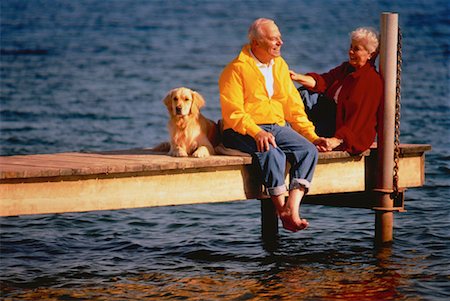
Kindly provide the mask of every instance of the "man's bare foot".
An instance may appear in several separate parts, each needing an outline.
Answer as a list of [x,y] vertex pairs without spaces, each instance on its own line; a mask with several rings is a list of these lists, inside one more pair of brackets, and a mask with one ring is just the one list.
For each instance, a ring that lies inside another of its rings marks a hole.
[[309,222],[305,219],[300,219],[300,224],[298,226],[298,230],[302,230],[306,229],[309,225]]
[[290,216],[286,216],[280,215],[280,218],[282,222],[283,228],[292,232],[297,232],[298,230],[296,226],[293,222]]
[[309,222],[305,219],[301,219],[299,216],[298,218],[294,217],[291,214],[284,212],[280,214],[279,215],[283,225],[283,228],[292,232],[297,232],[297,231],[306,229],[309,225]]

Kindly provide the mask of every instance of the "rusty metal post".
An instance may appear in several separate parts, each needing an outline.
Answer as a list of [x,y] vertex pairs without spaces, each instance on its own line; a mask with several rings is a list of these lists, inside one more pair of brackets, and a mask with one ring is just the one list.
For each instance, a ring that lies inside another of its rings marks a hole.
[[392,197],[393,185],[394,149],[395,119],[396,86],[397,68],[397,54],[398,32],[398,14],[394,13],[381,13],[380,39],[380,58],[379,67],[384,83],[384,101],[382,104],[382,113],[378,125],[378,172],[377,183],[375,191],[378,192],[377,205],[375,209],[375,243],[380,244],[389,242],[393,240],[394,208],[394,201]]

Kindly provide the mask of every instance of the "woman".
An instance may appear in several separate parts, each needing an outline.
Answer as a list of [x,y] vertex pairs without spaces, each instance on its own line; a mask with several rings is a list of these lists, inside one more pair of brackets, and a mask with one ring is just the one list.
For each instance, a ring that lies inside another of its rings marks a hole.
[[[383,91],[382,79],[376,70],[374,63],[378,52],[379,41],[377,32],[373,28],[360,27],[351,33],[351,45],[348,53],[349,57],[348,61],[324,74],[310,73],[300,74],[290,71],[291,79],[305,87],[299,89],[307,106],[314,115],[312,119],[320,133],[323,129],[324,123],[328,130],[327,151],[336,150],[344,150],[352,154],[360,153],[369,148],[375,139],[376,134],[377,112],[382,99]],[[326,99],[311,97],[308,92],[322,93]],[[331,118],[335,117],[335,123],[330,126],[326,124],[330,119],[329,112],[333,112]],[[321,107],[322,112],[315,112],[314,106]]]

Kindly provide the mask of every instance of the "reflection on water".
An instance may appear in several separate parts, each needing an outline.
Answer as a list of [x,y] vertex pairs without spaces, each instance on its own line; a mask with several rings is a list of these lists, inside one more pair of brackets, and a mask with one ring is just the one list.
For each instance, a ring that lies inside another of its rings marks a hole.
[[[99,283],[88,281],[83,285],[71,286],[69,282],[56,287],[49,288],[39,287],[14,293],[14,289],[10,287],[4,287],[4,293],[9,294],[9,301],[18,298],[22,299],[69,300],[123,300],[127,299],[138,300],[258,300],[354,300],[420,300],[420,298],[400,292],[410,286],[406,262],[394,262],[390,260],[392,249],[388,246],[375,254],[370,262],[351,262],[355,258],[344,256],[333,250],[321,255],[327,257],[334,257],[334,263],[323,265],[323,258],[317,258],[316,263],[312,262],[307,265],[285,265],[286,256],[282,256],[278,258],[265,258],[273,261],[268,270],[249,274],[217,268],[209,273],[191,276],[188,271],[184,277],[178,273],[152,272],[147,273],[143,272],[114,276]],[[303,258],[290,258],[294,262],[303,261]],[[307,261],[314,260],[313,256],[308,256]],[[220,265],[220,260],[215,262]]]

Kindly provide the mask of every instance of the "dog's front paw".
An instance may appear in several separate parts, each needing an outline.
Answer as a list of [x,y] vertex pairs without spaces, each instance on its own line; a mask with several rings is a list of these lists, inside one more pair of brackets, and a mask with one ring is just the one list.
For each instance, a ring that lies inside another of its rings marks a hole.
[[171,150],[169,153],[170,156],[177,157],[187,157],[188,155],[186,151],[182,149],[174,149],[176,150]]
[[201,146],[191,155],[194,157],[201,158],[210,156],[210,153],[207,147],[203,146]]

